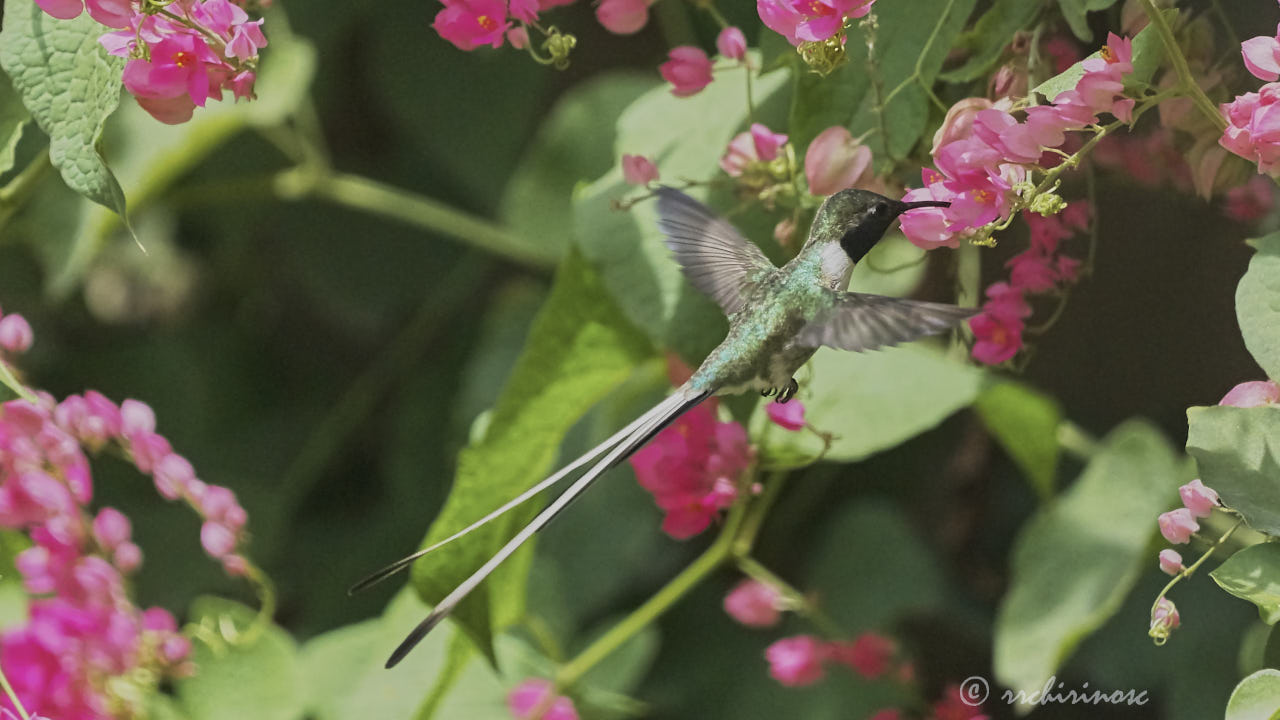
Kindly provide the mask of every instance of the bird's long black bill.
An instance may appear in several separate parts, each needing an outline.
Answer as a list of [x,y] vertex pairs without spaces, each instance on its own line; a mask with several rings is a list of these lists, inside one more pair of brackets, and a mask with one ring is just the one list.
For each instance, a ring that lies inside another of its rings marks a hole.
[[[497,568],[535,534],[552,522],[568,505],[608,470],[624,461],[658,432],[684,413],[711,396],[710,392],[694,392],[685,386],[629,426],[631,431],[567,489],[536,516],[478,569],[438,603],[428,616],[412,630],[390,656],[385,667],[392,668],[405,658],[453,609]],[[580,459],[574,463],[581,464],[586,460]]]
[[916,201],[903,203],[903,212],[915,209],[922,208],[936,207],[941,208],[950,207],[951,203],[947,201]]

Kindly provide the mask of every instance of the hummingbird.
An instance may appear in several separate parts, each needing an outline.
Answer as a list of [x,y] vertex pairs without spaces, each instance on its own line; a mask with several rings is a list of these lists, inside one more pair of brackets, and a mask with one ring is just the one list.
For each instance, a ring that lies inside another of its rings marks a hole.
[[874,350],[945,331],[973,316],[977,310],[951,305],[845,291],[854,265],[872,249],[899,215],[918,208],[949,206],[941,201],[902,202],[862,189],[845,189],[825,199],[816,214],[806,242],[796,256],[779,269],[756,246],[708,207],[672,187],[656,188],[659,231],[688,282],[718,304],[730,320],[728,334],[681,387],[628,425],[557,472],[454,535],[391,564],[351,587],[352,594],[410,566],[416,559],[475,530],[592,462],[590,467],[477,570],[440,601],[392,653],[385,667],[394,667],[471,592],[522,545],[543,528],[603,474],[624,461],[675,419],[710,397],[754,391],[783,404],[792,400],[799,387],[794,375],[822,345],[849,351]]

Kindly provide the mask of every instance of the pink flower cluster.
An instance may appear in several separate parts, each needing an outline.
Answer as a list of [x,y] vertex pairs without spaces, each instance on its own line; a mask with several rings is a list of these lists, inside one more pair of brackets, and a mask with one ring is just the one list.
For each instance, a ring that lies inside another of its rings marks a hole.
[[1074,88],[1058,95],[1051,105],[1029,107],[1025,111],[1025,120],[1019,121],[1008,112],[995,108],[975,109],[972,117],[948,115],[954,123],[969,123],[970,133],[957,137],[944,131],[943,135],[956,138],[939,146],[933,155],[938,171],[923,169],[924,187],[907,192],[904,201],[934,200],[949,202],[949,207],[917,210],[903,217],[902,230],[913,243],[924,249],[958,246],[959,239],[996,220],[1007,217],[1016,197],[1015,186],[1026,179],[1028,171],[1057,159],[1043,159],[1046,149],[1062,146],[1067,131],[1078,130],[1097,122],[1097,113],[1107,112],[1128,123],[1135,101],[1123,97],[1123,76],[1133,71],[1131,40],[1111,34],[1099,57],[1083,61],[1084,74]]
[[518,720],[579,720],[579,716],[571,699],[556,694],[552,681],[540,678],[531,678],[524,681],[510,692],[507,697],[507,706],[512,715]]
[[686,539],[704,531],[723,508],[731,506],[739,494],[738,479],[753,461],[754,455],[743,426],[735,422],[721,422],[716,419],[716,405],[712,402],[706,402],[683,415],[632,456],[630,462],[640,484],[654,495],[655,502],[665,513],[662,530],[676,539]]
[[1232,102],[1221,105],[1220,110],[1228,125],[1219,141],[1222,147],[1257,164],[1259,173],[1275,174],[1280,167],[1280,102],[1280,83],[1275,82],[1280,78],[1280,26],[1275,37],[1260,36],[1246,40],[1241,45],[1244,64],[1255,77],[1268,83],[1256,92],[1249,92],[1236,97]]
[[802,42],[820,42],[833,37],[843,29],[846,18],[856,19],[867,16],[875,0],[757,0],[757,13],[766,26],[784,36],[793,45],[798,45]]
[[1078,276],[1080,261],[1060,253],[1060,243],[1076,232],[1088,229],[1089,209],[1085,202],[1077,202],[1067,207],[1060,215],[1047,217],[1028,212],[1024,216],[1030,231],[1030,248],[1012,258],[1007,264],[1011,271],[1009,281],[995,283],[987,288],[983,312],[969,321],[976,340],[971,355],[984,364],[995,365],[1009,360],[1021,349],[1025,319],[1031,315],[1032,309],[1025,299],[1027,295],[1053,291],[1074,282]]
[[539,13],[554,7],[570,4],[574,0],[509,0],[446,0],[442,0],[444,7],[437,14],[431,26],[440,36],[462,50],[469,51],[481,46],[500,47],[506,37],[513,45],[521,46],[528,40],[522,28],[513,27],[513,20],[522,23],[533,23],[537,21]]
[[261,30],[262,20],[251,20],[243,8],[228,0],[179,0],[161,5],[132,0],[35,0],[46,13],[61,19],[75,18],[86,8],[92,18],[116,31],[104,34],[99,40],[110,54],[128,58],[123,75],[124,85],[146,111],[162,122],[176,124],[190,120],[196,106],[204,107],[210,99],[220,100],[227,89],[238,99],[252,99],[259,50],[268,43]]
[[826,664],[832,662],[846,666],[865,679],[876,679],[893,670],[897,644],[889,638],[873,632],[864,632],[850,642],[840,641],[828,642],[810,635],[801,635],[780,639],[766,648],[765,655],[770,667],[770,675],[783,686],[792,687],[812,685],[824,677]]
[[748,131],[740,133],[731,140],[719,162],[720,167],[732,177],[740,177],[756,164],[771,162],[777,158],[780,150],[788,141],[788,135],[773,132],[766,126],[760,123],[753,123]]
[[27,532],[34,543],[14,560],[28,592],[39,597],[30,601],[28,623],[0,635],[0,665],[24,703],[56,718],[112,718],[140,696],[130,685],[147,676],[154,681],[188,672],[189,641],[178,632],[174,617],[161,607],[140,611],[129,597],[126,578],[140,568],[143,553],[131,538],[131,524],[123,514],[109,506],[90,514],[93,485],[87,451],[95,453],[109,446],[123,452],[142,472],[153,475],[158,490],[168,498],[184,497],[218,530],[203,538],[205,549],[233,573],[244,573],[247,561],[235,552],[247,517],[229,490],[198,481],[186,460],[172,451],[167,439],[155,433],[155,417],[148,406],[130,399],[118,406],[99,393],[91,391],[57,402],[48,393],[38,393],[38,401],[14,400],[0,405],[0,527]]

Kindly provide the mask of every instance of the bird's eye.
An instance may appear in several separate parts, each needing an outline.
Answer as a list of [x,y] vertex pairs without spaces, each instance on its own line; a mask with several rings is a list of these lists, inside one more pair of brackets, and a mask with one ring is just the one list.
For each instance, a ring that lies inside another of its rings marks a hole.
[[878,201],[871,207],[871,214],[874,216],[881,217],[887,214],[889,209],[888,204],[882,201]]

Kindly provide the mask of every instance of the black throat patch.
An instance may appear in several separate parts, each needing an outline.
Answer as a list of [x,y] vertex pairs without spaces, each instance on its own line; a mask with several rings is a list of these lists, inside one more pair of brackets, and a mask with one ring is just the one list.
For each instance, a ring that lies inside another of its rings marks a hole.
[[867,218],[848,229],[840,239],[841,246],[852,262],[856,264],[868,253],[883,236],[892,218],[880,222]]

